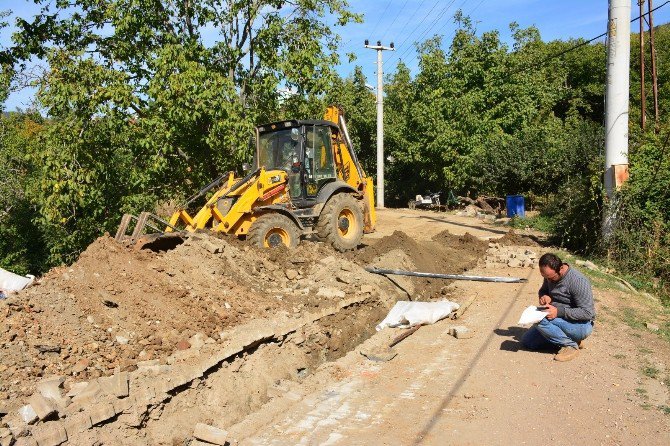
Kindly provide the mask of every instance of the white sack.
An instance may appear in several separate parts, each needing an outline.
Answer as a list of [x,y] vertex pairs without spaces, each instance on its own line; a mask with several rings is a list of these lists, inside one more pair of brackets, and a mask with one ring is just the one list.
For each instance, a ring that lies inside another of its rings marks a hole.
[[536,306],[529,306],[523,311],[517,324],[520,325],[527,325],[539,322],[547,316],[548,312],[538,310]]
[[35,279],[35,277],[31,275],[27,275],[26,277],[15,274],[0,268],[0,290],[9,291],[19,291],[23,289],[32,284]]
[[376,330],[378,331],[386,327],[401,327],[405,328],[417,325],[432,324],[445,317],[459,308],[459,304],[447,300],[436,302],[420,302],[398,301],[386,317],[380,324],[376,326]]

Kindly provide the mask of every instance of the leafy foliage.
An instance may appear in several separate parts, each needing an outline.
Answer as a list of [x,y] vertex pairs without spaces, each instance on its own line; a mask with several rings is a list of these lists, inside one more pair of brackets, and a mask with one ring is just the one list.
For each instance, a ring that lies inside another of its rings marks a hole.
[[[39,84],[38,100],[47,117],[31,113],[3,115],[0,144],[0,264],[20,272],[36,272],[70,259],[105,230],[112,231],[122,213],[155,208],[188,195],[209,180],[249,159],[248,138],[254,124],[286,118],[319,118],[327,104],[340,104],[345,110],[352,139],[367,173],[376,172],[376,102],[359,67],[346,79],[336,75],[337,28],[360,19],[343,0],[233,1],[76,0],[69,2],[36,1],[44,8],[32,21],[20,20],[13,48],[0,48],[0,100],[8,95],[12,75],[34,56],[46,59],[50,67]],[[403,62],[386,78],[385,115],[386,203],[404,205],[414,194],[440,190],[468,196],[522,194],[530,201],[545,203],[540,221],[552,229],[555,243],[583,253],[607,254],[614,266],[657,279],[660,286],[669,286],[670,209],[667,128],[650,125],[646,132],[631,124],[630,180],[618,195],[618,223],[610,240],[600,239],[603,208],[602,174],[604,94],[606,57],[605,45],[574,40],[543,42],[537,29],[510,24],[512,43],[508,46],[497,31],[477,33],[470,19],[459,12],[454,18],[459,27],[451,43],[437,35],[417,44],[418,71],[414,76]],[[668,111],[670,28],[656,27],[661,117]],[[632,88],[631,122],[639,122],[640,89]],[[639,73],[632,69],[631,86],[639,82]],[[647,97],[647,114],[652,117],[652,101]],[[638,50],[633,36],[632,55]]]

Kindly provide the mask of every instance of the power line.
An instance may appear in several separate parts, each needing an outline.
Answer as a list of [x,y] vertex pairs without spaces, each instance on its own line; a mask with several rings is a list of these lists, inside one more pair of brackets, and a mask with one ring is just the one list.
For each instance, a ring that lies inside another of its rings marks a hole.
[[[508,76],[513,75],[526,70],[534,69],[541,65],[543,65],[552,60],[560,57],[570,52],[574,51],[595,41],[603,37],[607,36],[608,32],[607,31],[590,39],[575,45],[557,53],[549,56],[538,63],[523,67],[520,69],[509,73]],[[670,0],[667,1],[655,7],[651,10],[629,21],[632,23],[640,19],[649,15],[653,12],[669,4],[670,4]],[[486,0],[481,0],[479,4],[469,12],[472,12]],[[417,55],[415,55],[410,61],[416,59]],[[452,32],[452,38],[456,34]]]
[[[597,36],[568,48],[555,54],[551,55],[544,59],[539,63],[528,66],[522,68],[509,74],[513,75],[526,70],[532,69],[545,64],[550,61],[560,57],[570,52],[574,51],[595,41],[603,37],[607,36],[608,32],[607,31]],[[669,0],[654,8],[646,13],[639,16],[631,20],[630,23],[632,23],[644,17],[649,15],[653,12],[665,6],[670,3],[670,0]]]
[[377,22],[375,26],[372,31],[368,37],[369,37],[371,40],[374,35],[374,34],[378,27],[381,21],[389,7],[392,1],[393,0],[389,0],[384,11],[380,14]]
[[403,4],[399,10],[395,17],[391,23],[388,27],[387,30],[382,37],[382,40],[386,40],[386,37],[389,29],[391,29],[402,12],[408,2],[408,0],[405,0]]
[[418,11],[422,9],[423,5],[425,2],[425,0],[422,0],[419,6],[415,9],[413,13],[408,19],[403,26],[398,34],[398,35],[402,35],[410,21],[412,20]]
[[[427,30],[422,33],[417,41],[421,40],[421,38],[437,24],[446,13],[448,9],[455,0],[454,0],[444,8],[441,11],[436,18],[427,29]],[[412,50],[413,46],[409,46],[403,49],[402,53],[399,53],[397,59],[401,59]],[[463,0],[463,2],[459,5],[458,9],[460,9],[466,4],[468,0]],[[388,63],[391,59],[389,57]]]
[[[437,0],[419,23],[410,34],[408,34],[406,38],[399,44],[397,46],[401,49],[404,44],[418,29],[424,21],[428,18],[430,14],[437,6],[440,2],[440,0]],[[406,26],[405,26],[401,32],[398,34],[401,35],[404,30]],[[412,16],[412,19],[416,13],[418,10],[418,8]],[[409,23],[409,19],[408,22],[406,23]]]
[[[446,13],[451,6],[456,1],[453,0],[448,4],[439,12],[437,16],[433,21],[426,29],[416,40],[419,41],[439,22]],[[400,54],[396,57],[400,59],[411,50],[411,47],[408,47],[403,50],[402,54]],[[468,0],[464,0],[465,1],[461,4],[461,8],[467,1]]]

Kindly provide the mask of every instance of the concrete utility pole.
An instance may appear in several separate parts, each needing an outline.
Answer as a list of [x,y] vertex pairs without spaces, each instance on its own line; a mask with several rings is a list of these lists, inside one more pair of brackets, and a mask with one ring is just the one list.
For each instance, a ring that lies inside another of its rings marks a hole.
[[382,52],[385,50],[395,51],[393,42],[391,42],[389,47],[384,47],[379,40],[376,45],[369,45],[369,41],[365,39],[365,48],[373,49],[377,51],[377,139],[377,208],[384,208],[384,159],[383,136],[383,73]]
[[640,56],[640,89],[641,99],[640,103],[641,113],[641,119],[640,123],[642,130],[645,130],[646,124],[646,113],[645,80],[645,69],[644,46],[644,6],[645,0],[638,0],[640,20],[639,21],[639,34]]
[[616,191],[628,177],[628,132],[629,98],[630,28],[631,0],[609,0],[607,75],[605,119],[605,169],[604,184],[609,202],[606,206],[603,222],[603,234],[606,238],[611,232],[616,216],[611,205]]

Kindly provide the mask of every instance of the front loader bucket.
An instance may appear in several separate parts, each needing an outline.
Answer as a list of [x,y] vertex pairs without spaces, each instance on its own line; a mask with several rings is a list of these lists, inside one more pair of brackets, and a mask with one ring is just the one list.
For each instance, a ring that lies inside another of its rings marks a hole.
[[[137,249],[150,249],[154,251],[160,251],[173,249],[184,241],[182,233],[168,223],[153,214],[146,212],[142,212],[138,217],[130,214],[125,214],[122,218],[121,222],[115,236],[115,240],[120,243],[132,245]],[[152,224],[154,222],[159,223],[177,232],[165,232]],[[132,227],[132,231],[131,235],[126,234]],[[146,233],[147,228],[154,232]]]

